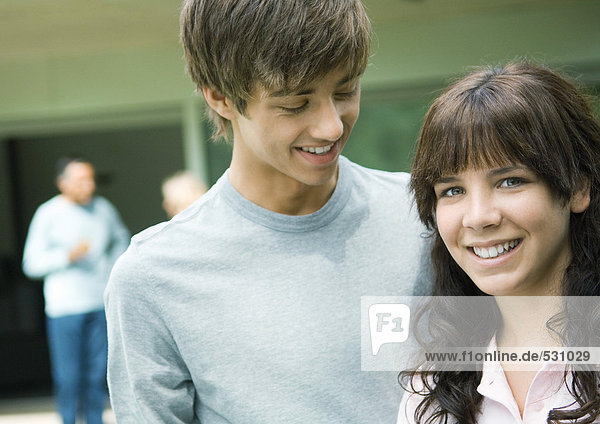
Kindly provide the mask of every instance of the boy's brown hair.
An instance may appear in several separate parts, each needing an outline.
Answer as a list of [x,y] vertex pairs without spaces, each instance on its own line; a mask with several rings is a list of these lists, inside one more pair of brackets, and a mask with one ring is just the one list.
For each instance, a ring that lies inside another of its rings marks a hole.
[[[244,113],[246,105],[256,87],[261,86],[267,89],[283,89],[292,92],[336,69],[347,69],[351,77],[359,76],[364,72],[370,52],[370,23],[360,0],[184,0],[181,16],[181,36],[188,72],[197,89],[211,88],[230,99],[240,113]],[[209,108],[209,115],[216,128],[214,137],[228,137],[231,123]]]

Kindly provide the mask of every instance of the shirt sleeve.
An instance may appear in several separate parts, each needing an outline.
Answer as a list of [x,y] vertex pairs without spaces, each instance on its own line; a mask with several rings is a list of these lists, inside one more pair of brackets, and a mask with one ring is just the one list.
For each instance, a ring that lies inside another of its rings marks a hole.
[[32,219],[26,240],[25,245],[22,264],[24,273],[29,277],[36,279],[43,278],[50,274],[67,268],[70,264],[69,257],[69,253],[66,249],[58,247],[51,247],[48,235],[51,226],[51,218],[44,209],[38,208]]
[[413,289],[413,296],[432,296],[434,277],[433,266],[431,260],[431,254],[433,246],[433,238],[426,238],[421,238],[421,243],[420,247],[421,251],[419,263],[417,280]]
[[112,406],[117,420],[121,424],[158,423],[178,424],[183,423],[200,423],[195,411],[195,390],[191,377],[165,321],[160,306],[160,295],[153,289],[154,285],[153,277],[145,272],[143,263],[138,263],[132,258],[136,245],[131,245],[126,253],[119,258],[111,274],[105,296],[108,330],[109,351],[108,362],[108,381]]

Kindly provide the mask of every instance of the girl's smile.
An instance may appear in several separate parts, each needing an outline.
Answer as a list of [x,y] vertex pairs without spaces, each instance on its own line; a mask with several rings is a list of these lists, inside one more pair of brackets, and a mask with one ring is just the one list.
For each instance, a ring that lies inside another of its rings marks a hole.
[[434,187],[437,199],[436,212],[437,227],[452,257],[482,291],[494,295],[545,295],[558,293],[563,272],[570,260],[569,233],[570,213],[588,207],[585,199],[575,195],[566,206],[552,193],[547,185],[529,168],[519,165],[512,165],[507,167],[487,168],[477,170],[469,169],[460,173],[443,177]]

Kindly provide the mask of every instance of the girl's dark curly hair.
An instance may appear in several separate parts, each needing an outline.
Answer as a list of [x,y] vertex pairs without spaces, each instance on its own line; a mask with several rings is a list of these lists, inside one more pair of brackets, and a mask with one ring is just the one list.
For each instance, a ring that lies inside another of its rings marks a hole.
[[[594,117],[587,98],[568,79],[545,67],[523,60],[498,68],[488,67],[479,69],[451,85],[431,106],[425,117],[413,163],[411,185],[420,218],[430,230],[433,238],[432,259],[435,275],[432,311],[429,319],[433,338],[425,348],[434,346],[437,338],[462,337],[451,324],[452,305],[449,296],[485,296],[455,262],[446,248],[437,229],[435,219],[436,199],[433,186],[442,176],[455,174],[471,168],[522,164],[533,170],[548,186],[560,202],[567,203],[574,193],[586,187],[590,188],[590,204],[585,212],[570,215],[570,243],[572,259],[565,272],[562,287],[562,296],[600,296],[600,148],[600,126]],[[399,376],[405,389],[425,396],[415,412],[416,423],[448,422],[452,418],[463,424],[475,423],[483,399],[476,389],[481,379],[481,371],[447,372],[422,367],[417,371],[405,371]],[[574,405],[561,405],[549,412],[547,423],[590,423],[600,415],[599,377],[597,371],[566,371],[564,382],[570,372],[573,378],[568,388],[575,398]],[[586,340],[587,346],[599,346],[600,305],[593,305],[591,311],[571,310],[561,318],[555,316],[546,325],[558,332],[566,346],[583,346],[579,340]],[[488,342],[498,330],[501,320],[497,307],[489,312],[496,315],[496,325],[484,330]]]

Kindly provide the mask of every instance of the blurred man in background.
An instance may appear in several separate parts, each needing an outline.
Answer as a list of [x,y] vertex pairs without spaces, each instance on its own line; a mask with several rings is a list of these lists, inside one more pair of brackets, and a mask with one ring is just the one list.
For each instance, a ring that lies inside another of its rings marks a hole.
[[59,412],[65,424],[75,424],[78,411],[83,411],[87,424],[101,424],[107,397],[106,389],[107,339],[103,294],[112,266],[117,258],[127,247],[129,240],[129,233],[113,205],[104,198],[95,195],[95,173],[93,165],[85,159],[62,158],[57,165],[57,183],[60,193],[44,203],[37,209],[31,222],[24,250],[23,269],[26,275],[35,279],[43,278],[47,330],[53,380]]

